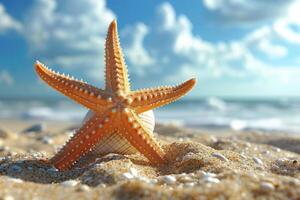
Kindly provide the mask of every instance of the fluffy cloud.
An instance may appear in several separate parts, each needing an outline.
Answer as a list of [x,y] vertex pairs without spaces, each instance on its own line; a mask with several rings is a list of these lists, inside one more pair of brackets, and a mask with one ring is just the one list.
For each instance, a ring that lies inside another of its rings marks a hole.
[[287,55],[287,49],[284,47],[279,45],[275,45],[271,43],[270,42],[270,41],[265,39],[265,40],[260,41],[259,45],[258,46],[260,50],[268,55],[268,56],[277,58],[282,57],[286,55]]
[[148,33],[148,28],[145,24],[141,23],[139,23],[133,27],[128,27],[122,32],[122,36],[126,39],[124,43],[126,57],[131,64],[135,66],[140,66],[136,68],[136,73],[140,75],[144,75],[144,71],[143,67],[147,67],[151,66],[155,64],[155,58],[151,57],[149,53],[145,48],[144,44],[144,40]]
[[[220,89],[220,85],[227,84],[227,88],[240,88],[242,94],[245,88],[256,90],[259,86],[264,92],[281,84],[285,85],[294,83],[300,73],[300,70],[292,66],[279,66],[275,68],[267,61],[283,58],[289,54],[288,49],[283,45],[281,40],[292,42],[300,42],[297,31],[290,26],[298,23],[295,16],[298,11],[293,11],[288,18],[277,18],[290,9],[291,1],[278,1],[276,8],[270,2],[268,12],[263,13],[267,1],[254,0],[252,6],[246,1],[206,0],[205,4],[217,17],[221,15],[226,20],[230,20],[234,23],[259,21],[277,17],[274,25],[268,25],[258,28],[238,39],[224,42],[210,42],[193,33],[193,25],[186,15],[178,15],[170,3],[163,3],[158,7],[155,20],[150,24],[138,23],[134,25],[129,25],[121,31],[121,41],[129,68],[130,73],[134,80],[148,86],[155,81],[168,83],[177,82],[194,76],[206,86],[206,94],[209,94],[209,86],[216,93],[227,93]],[[32,54],[48,64],[62,66],[71,71],[87,72],[98,80],[101,74],[99,67],[103,65],[103,49],[107,26],[115,16],[113,12],[106,7],[105,0],[80,0],[75,2],[70,0],[63,1],[53,0],[36,0],[25,23],[26,27],[25,36],[30,45]],[[149,82],[145,82],[145,75],[152,78]]]
[[[210,42],[193,33],[193,25],[189,19],[184,15],[177,15],[171,4],[167,3],[163,3],[158,7],[157,12],[156,23],[146,28],[152,32],[143,39],[149,41],[146,46],[139,46],[148,50],[147,55],[155,58],[155,65],[149,68],[142,68],[146,74],[161,82],[163,80],[168,83],[177,82],[195,76],[200,83],[204,83],[204,94],[210,94],[209,88],[213,88],[212,91],[221,94],[233,94],[235,90],[225,91],[220,89],[220,84],[226,88],[235,88],[240,93],[257,93],[257,88],[261,88],[262,94],[271,94],[274,89],[283,92],[289,91],[282,88],[292,83],[296,86],[295,81],[300,73],[300,69],[295,66],[272,66],[272,60],[276,61],[288,55],[288,48],[282,44],[282,37],[273,25],[267,25],[252,31],[239,39],[223,42]],[[140,63],[134,63],[130,61],[134,68],[138,68]],[[295,89],[290,86],[289,90]],[[250,91],[245,91],[246,87]],[[194,93],[197,94],[197,88]]]
[[[176,16],[175,10],[173,8],[170,3],[163,3],[158,9],[158,29],[154,30],[156,37],[165,42],[160,42],[159,53],[156,54],[162,56],[169,58],[167,60],[174,61],[171,63],[161,63],[162,67],[168,74],[168,80],[171,80],[180,74],[181,78],[185,78],[195,76],[205,79],[218,78],[221,76],[228,76],[241,77],[243,68],[251,68],[250,66],[246,66],[241,63],[245,60],[252,60],[252,55],[248,52],[244,43],[235,41],[226,43],[218,43],[216,44],[205,41],[201,37],[194,35],[192,31],[193,27],[192,24],[185,15]],[[164,60],[160,58],[156,60]],[[153,45],[152,48],[156,48]],[[171,75],[170,72],[174,72]]]
[[[157,10],[156,23],[152,26],[148,26],[143,23],[129,26],[121,31],[122,43],[126,57],[132,71],[133,79],[146,75],[151,75],[156,79],[171,80],[175,77],[182,79],[192,76],[197,76],[204,79],[215,79],[228,77],[243,78],[247,72],[249,77],[258,68],[257,64],[262,62],[257,60],[249,49],[253,48],[266,54],[271,57],[285,56],[287,52],[284,47],[274,44],[272,40],[273,30],[262,30],[254,32],[239,41],[223,42],[215,44],[204,40],[200,37],[193,34],[193,25],[185,15],[177,15],[170,3],[162,3]],[[36,0],[26,20],[26,26],[25,36],[30,45],[32,54],[48,64],[65,67],[66,69],[83,72],[98,79],[101,77],[99,67],[103,65],[103,49],[107,26],[115,16],[113,12],[106,7],[104,0],[99,1],[93,0],[84,1],[82,0],[74,2],[70,0],[63,1],[53,0]],[[150,42],[145,44],[146,39]],[[255,62],[255,67],[251,66]]]
[[285,1],[279,0],[203,0],[203,4],[213,13],[215,18],[223,22],[245,25],[246,24],[260,22],[267,20],[272,20],[276,18],[280,17],[286,14],[290,7],[296,0],[283,0]]
[[20,23],[11,17],[6,11],[4,6],[0,3],[0,33],[3,33],[9,30],[21,31],[22,27]]
[[249,48],[253,48],[270,57],[276,59],[281,58],[287,55],[288,51],[286,47],[282,45],[276,44],[276,40],[277,42],[279,40],[279,36],[276,31],[272,26],[264,26],[262,27],[257,29],[250,33],[246,35],[243,41],[248,47]]
[[12,77],[7,71],[3,70],[1,71],[0,72],[0,84],[2,84],[6,86],[10,86],[14,84],[14,79]]
[[293,43],[300,44],[300,34],[299,30],[300,26],[300,20],[299,22],[300,16],[299,10],[300,8],[300,3],[299,1],[292,4],[292,6],[290,8],[287,16],[278,20],[274,23],[274,28],[277,33],[285,40],[291,43]]
[[35,0],[26,20],[25,21],[26,29],[24,32],[30,47],[31,53],[49,65],[64,66],[62,67],[73,69],[82,70],[92,76],[98,75],[95,71],[99,71],[99,75],[97,78],[101,77],[99,67],[103,65],[104,45],[107,28],[109,24],[115,17],[114,13],[106,7],[106,3],[105,0],[80,0],[76,1],[68,0],[63,1],[55,0]]

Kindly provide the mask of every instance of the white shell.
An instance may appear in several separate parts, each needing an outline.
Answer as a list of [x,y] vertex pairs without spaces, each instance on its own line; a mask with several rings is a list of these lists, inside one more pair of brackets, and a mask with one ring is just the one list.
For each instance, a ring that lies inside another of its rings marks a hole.
[[[92,151],[93,154],[102,155],[108,154],[109,153],[130,154],[136,153],[137,151],[128,141],[119,134],[117,133],[112,133],[107,136],[107,137],[103,139],[96,145]],[[152,110],[139,114],[140,119],[141,119],[144,126],[148,129],[150,133],[153,133],[155,125],[155,119],[154,114]],[[94,112],[90,110],[86,115],[82,123],[82,124],[92,117],[94,114]]]

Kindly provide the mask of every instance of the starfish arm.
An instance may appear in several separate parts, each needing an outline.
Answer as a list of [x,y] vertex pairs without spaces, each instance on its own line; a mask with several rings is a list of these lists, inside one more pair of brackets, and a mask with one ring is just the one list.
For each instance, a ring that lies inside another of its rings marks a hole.
[[131,107],[135,110],[136,113],[141,113],[170,103],[176,100],[180,97],[184,95],[189,91],[192,89],[196,82],[196,80],[195,79],[191,79],[177,86],[171,87],[172,86],[167,87],[163,87],[148,89],[141,90],[133,92],[128,96],[132,99]]
[[125,93],[130,91],[130,84],[129,84],[127,68],[124,60],[122,51],[120,45],[118,36],[117,25],[116,21],[114,20],[110,25],[108,31],[106,40],[105,51],[105,57],[106,67],[105,71],[106,77],[105,75],[106,83],[106,90],[116,92],[123,92]]
[[107,135],[111,133],[111,125],[110,121],[112,116],[107,114],[102,117],[98,115],[92,116],[88,121],[84,123],[82,127],[76,131],[74,135],[64,146],[51,160],[50,158],[50,163],[54,165],[57,169],[62,170],[66,170],[71,168],[79,159],[90,151],[91,151],[94,146],[103,138]]
[[53,88],[58,91],[62,93],[70,98],[75,101],[92,110],[97,111],[101,110],[111,104],[108,93],[102,90],[87,84],[81,81],[76,80],[72,78],[61,75],[48,68],[41,63],[37,61],[35,65],[35,69],[40,78]]
[[145,128],[143,124],[137,114],[136,115],[133,111],[129,111],[127,112],[122,114],[122,123],[123,121],[122,128],[124,128],[120,130],[120,132],[131,144],[133,146],[142,154],[152,163],[156,165],[159,165],[165,163],[164,155],[165,155],[164,151],[163,150],[160,146],[159,144],[153,137],[147,128]]

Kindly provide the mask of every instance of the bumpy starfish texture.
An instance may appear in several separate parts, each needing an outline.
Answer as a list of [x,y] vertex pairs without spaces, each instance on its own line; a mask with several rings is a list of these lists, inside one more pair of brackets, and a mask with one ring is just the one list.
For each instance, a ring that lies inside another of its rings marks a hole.
[[108,31],[105,48],[105,59],[106,63],[105,76],[105,90],[99,89],[88,84],[68,76],[62,75],[50,69],[41,63],[37,61],[35,65],[35,69],[40,78],[53,88],[67,96],[78,103],[93,111],[93,116],[83,124],[57,154],[49,162],[60,170],[64,170],[72,168],[76,162],[90,151],[104,138],[109,136],[109,134],[116,133],[126,139],[133,147],[147,158],[152,164],[159,165],[165,163],[164,151],[156,140],[140,119],[139,114],[174,101],[188,92],[195,84],[195,79],[191,79],[177,86],[171,87],[162,87],[132,91],[130,89],[127,70],[120,45],[117,30],[117,24],[114,20],[110,25]]

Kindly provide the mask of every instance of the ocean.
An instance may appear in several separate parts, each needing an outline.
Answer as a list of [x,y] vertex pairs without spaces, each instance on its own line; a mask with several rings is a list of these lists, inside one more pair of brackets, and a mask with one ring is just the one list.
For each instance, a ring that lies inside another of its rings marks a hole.
[[[224,99],[213,97],[199,99],[178,101],[158,109],[154,111],[157,123],[169,123],[193,128],[212,129],[252,130],[273,131],[282,131],[292,133],[300,133],[300,99],[270,99],[266,100],[258,99]],[[84,117],[87,112],[85,108],[67,99],[57,99],[49,98],[40,99],[20,98],[16,99],[10,98],[2,98],[0,101],[0,119],[22,119],[71,121],[80,122]]]

